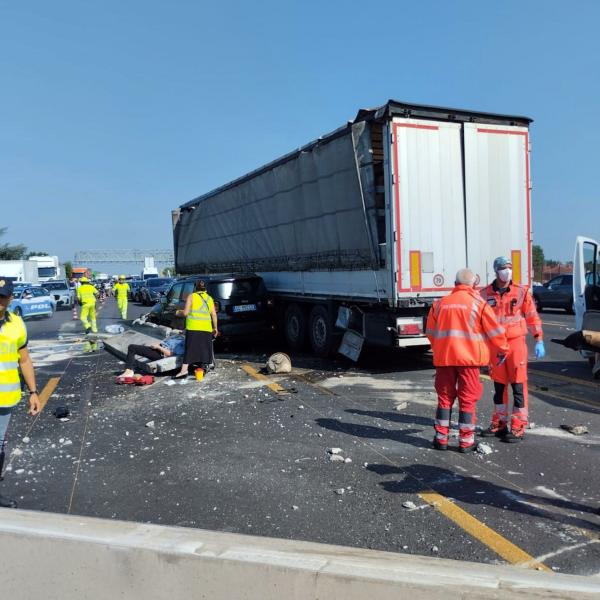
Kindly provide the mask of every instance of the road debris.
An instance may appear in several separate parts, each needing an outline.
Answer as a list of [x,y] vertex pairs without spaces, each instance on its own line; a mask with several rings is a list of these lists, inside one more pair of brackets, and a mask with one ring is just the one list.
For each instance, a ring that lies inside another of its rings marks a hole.
[[352,459],[348,457],[347,457],[343,459],[346,464],[352,463]]
[[286,353],[278,352],[271,355],[267,361],[265,369],[268,373],[272,374],[276,374],[291,373],[292,369],[292,364],[290,358]]
[[23,443],[27,444],[30,443],[31,440],[30,437],[26,436],[22,438]]
[[344,462],[345,460],[341,455],[337,454],[333,454],[329,455],[329,460],[332,462]]
[[292,509],[295,511],[299,509],[300,508],[296,505],[292,505]]
[[486,455],[490,454],[494,451],[493,450],[491,446],[485,443],[480,442],[477,447],[476,451],[480,454]]
[[330,454],[335,455],[342,453],[342,449],[341,448],[333,447],[328,449],[327,448],[327,452]]
[[406,501],[402,503],[402,506],[407,509],[413,510],[417,508],[416,504],[414,502],[410,501]]
[[582,424],[575,425],[561,424],[560,428],[574,435],[578,436],[590,433],[589,432],[588,428]]
[[343,495],[345,493],[345,489],[343,488],[339,488],[335,490],[334,489],[334,493],[338,495]]
[[155,429],[155,421],[153,420],[149,421],[145,424],[145,427],[152,429]]
[[68,417],[70,413],[69,408],[65,405],[60,405],[55,408],[52,414],[57,418],[60,419]]
[[19,448],[14,448],[12,451],[12,456],[21,456],[23,453],[23,451]]
[[404,401],[397,403],[394,407],[396,411],[400,412],[404,410],[408,407],[408,403],[405,401]]

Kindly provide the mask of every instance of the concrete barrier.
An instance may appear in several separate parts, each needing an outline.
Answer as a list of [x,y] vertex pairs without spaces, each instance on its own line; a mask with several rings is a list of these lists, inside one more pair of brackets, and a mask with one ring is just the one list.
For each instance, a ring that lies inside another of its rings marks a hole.
[[67,600],[100,600],[113,599],[224,600],[241,599],[252,600],[365,599],[402,600],[465,598],[470,599],[545,598],[596,599],[600,597],[600,580],[589,578],[531,571],[514,567],[486,565],[317,544],[197,530],[24,511],[0,509],[0,597],[23,600],[45,598]]

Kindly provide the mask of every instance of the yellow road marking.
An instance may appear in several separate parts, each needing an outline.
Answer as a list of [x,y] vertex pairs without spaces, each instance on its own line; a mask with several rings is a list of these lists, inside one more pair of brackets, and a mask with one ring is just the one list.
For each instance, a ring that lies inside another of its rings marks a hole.
[[520,565],[538,570],[551,571],[547,566],[542,563],[536,562],[535,558],[462,509],[453,502],[440,494],[432,490],[426,490],[418,494],[423,500],[432,506],[470,535],[480,541],[508,562],[514,565]]
[[51,377],[46,384],[42,390],[39,396],[40,402],[40,412],[42,411],[47,403],[49,398],[52,394],[56,388],[60,380],[60,377]]
[[584,386],[593,388],[598,390],[600,388],[600,384],[593,382],[580,379],[564,375],[562,375],[534,369],[529,369],[528,371],[530,374],[547,377],[553,379],[570,383],[575,383]]
[[[600,408],[600,404],[596,401],[588,401],[582,398],[579,398],[561,393],[551,389],[543,390],[537,385],[530,386],[530,391],[543,395],[549,395],[560,399],[582,404],[588,406],[596,408]],[[492,381],[491,377],[484,374],[480,374],[480,378],[488,381]]]
[[271,382],[266,384],[269,389],[277,394],[284,394],[289,392],[287,390],[277,383],[269,381],[271,380],[264,376],[251,366],[246,364],[241,366],[242,370],[257,380],[262,381]]

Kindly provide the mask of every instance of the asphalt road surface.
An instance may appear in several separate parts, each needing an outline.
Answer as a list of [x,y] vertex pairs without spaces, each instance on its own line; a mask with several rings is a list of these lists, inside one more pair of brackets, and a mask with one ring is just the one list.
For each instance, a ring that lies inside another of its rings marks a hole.
[[[576,353],[549,342],[551,337],[563,338],[572,331],[574,318],[559,311],[543,313],[548,358],[530,364],[530,409],[532,425],[523,443],[512,445],[489,439],[490,454],[463,455],[453,450],[442,454],[431,449],[435,405],[431,361],[427,354],[366,350],[358,366],[341,359],[321,360],[305,355],[293,355],[294,373],[265,379],[258,372],[270,352],[283,349],[276,342],[227,348],[217,355],[217,370],[200,382],[190,379],[183,384],[164,377],[149,387],[116,386],[113,376],[124,368],[113,356],[81,338],[81,326],[66,310],[49,319],[28,322],[30,345],[40,384],[49,400],[38,418],[27,417],[25,401],[15,412],[10,432],[9,461],[2,492],[17,498],[23,508],[315,541],[490,563],[513,563],[524,567],[600,576],[599,509],[600,503],[600,384],[592,379],[587,363]],[[478,407],[478,423],[485,427],[491,415],[491,385],[484,375],[485,393]],[[115,301],[111,299],[99,310],[99,327],[119,322]],[[560,428],[561,424],[586,426],[589,432],[578,437]],[[69,420],[60,421],[51,414],[59,404],[70,407]],[[330,448],[339,448],[344,461],[331,461]],[[130,318],[148,310],[130,305]]]

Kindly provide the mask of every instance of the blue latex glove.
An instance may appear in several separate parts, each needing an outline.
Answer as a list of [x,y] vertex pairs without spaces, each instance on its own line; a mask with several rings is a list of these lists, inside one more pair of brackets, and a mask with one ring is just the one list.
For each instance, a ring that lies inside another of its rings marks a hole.
[[536,342],[535,349],[535,356],[537,360],[542,359],[544,358],[546,353],[545,351],[545,347],[543,341],[539,340],[541,341]]

